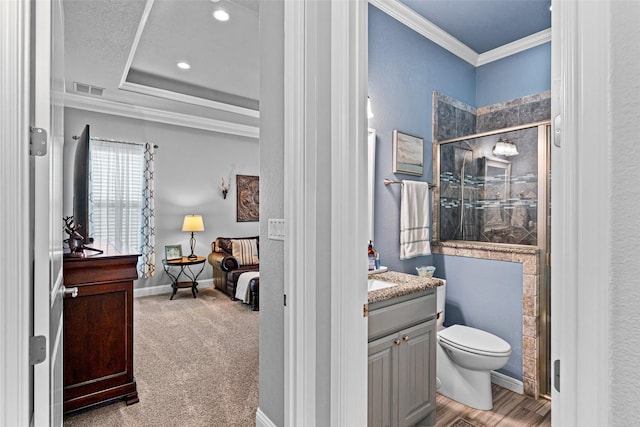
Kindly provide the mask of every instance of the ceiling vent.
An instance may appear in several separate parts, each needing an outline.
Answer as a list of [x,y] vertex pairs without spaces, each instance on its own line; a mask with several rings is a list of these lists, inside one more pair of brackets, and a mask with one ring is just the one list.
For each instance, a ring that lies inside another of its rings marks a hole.
[[98,96],[102,96],[103,94],[104,88],[102,88],[86,84],[75,82],[74,83],[74,88],[75,92],[80,93]]

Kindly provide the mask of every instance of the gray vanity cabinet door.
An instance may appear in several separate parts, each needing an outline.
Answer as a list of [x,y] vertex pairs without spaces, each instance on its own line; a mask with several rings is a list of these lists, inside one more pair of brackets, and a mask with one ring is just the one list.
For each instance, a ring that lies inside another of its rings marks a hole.
[[368,346],[368,427],[397,427],[397,399],[398,349],[399,345],[397,333],[370,342]]
[[398,411],[399,427],[413,426],[435,409],[435,380],[436,374],[435,355],[436,344],[435,329],[435,319],[403,330],[398,333],[401,343],[398,347],[398,382],[399,386]]

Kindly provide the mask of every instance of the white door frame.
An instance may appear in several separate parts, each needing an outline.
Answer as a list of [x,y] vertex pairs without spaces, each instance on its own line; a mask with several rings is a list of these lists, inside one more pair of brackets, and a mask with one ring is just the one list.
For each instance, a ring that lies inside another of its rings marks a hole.
[[[366,426],[366,338],[367,324],[363,314],[363,305],[366,301],[366,273],[367,209],[366,205],[367,137],[366,108],[367,66],[367,4],[365,0],[349,2],[332,1],[330,14],[319,13],[317,0],[284,1],[285,19],[285,160],[284,181],[286,233],[285,248],[285,292],[288,298],[285,313],[285,426],[316,426],[318,385],[316,356],[318,352],[316,314],[318,310],[331,310],[331,342],[320,344],[331,347],[330,400],[329,418],[332,426]],[[318,230],[318,189],[331,185],[331,249],[319,254],[316,245],[318,235],[330,230]],[[317,306],[318,273],[323,271],[331,276],[331,307]],[[331,84],[327,85],[318,61],[329,48],[331,53]],[[316,103],[319,92],[331,90],[330,111],[321,111]],[[331,141],[319,141],[317,129],[326,123],[327,114],[331,116]],[[331,157],[327,160],[316,155],[319,144],[331,144]],[[321,30],[330,26],[330,38],[321,37]]]
[[552,118],[561,117],[561,124],[555,123],[552,133],[560,135],[561,147],[552,144],[552,247],[551,312],[552,336],[551,349],[552,361],[560,359],[560,393],[552,386],[552,426],[559,427],[591,425],[608,426],[609,396],[609,289],[610,208],[608,201],[611,180],[609,175],[611,134],[609,112],[610,4],[604,1],[579,2],[554,0],[553,4],[552,49]]
[[0,168],[2,175],[0,182],[0,246],[3,259],[0,269],[0,281],[3,285],[0,301],[0,364],[0,425],[11,426],[29,426],[31,416],[30,399],[30,369],[28,361],[28,348],[30,317],[30,291],[32,278],[30,272],[31,253],[30,249],[29,186],[29,103],[30,37],[30,1],[1,1],[0,6],[0,50],[0,61],[3,65],[2,76],[0,80],[0,119]]

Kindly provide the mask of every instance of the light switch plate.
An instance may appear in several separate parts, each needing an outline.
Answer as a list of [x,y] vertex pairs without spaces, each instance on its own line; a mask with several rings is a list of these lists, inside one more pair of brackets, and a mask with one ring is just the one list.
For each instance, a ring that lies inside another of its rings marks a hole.
[[279,240],[284,241],[285,237],[285,223],[284,219],[273,219],[269,218],[268,221],[268,238],[271,240]]

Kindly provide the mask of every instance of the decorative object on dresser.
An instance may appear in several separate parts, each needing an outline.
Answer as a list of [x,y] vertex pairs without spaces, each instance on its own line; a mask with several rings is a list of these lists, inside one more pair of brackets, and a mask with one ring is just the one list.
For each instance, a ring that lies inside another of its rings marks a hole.
[[259,177],[257,176],[236,175],[237,185],[237,222],[254,222],[259,221]]
[[204,226],[203,219],[201,215],[186,215],[183,220],[182,231],[185,232],[191,232],[190,245],[191,252],[188,258],[192,260],[196,259],[197,257],[194,253],[196,241],[194,236],[194,232],[200,232],[204,231]]
[[[254,237],[238,238],[219,237],[211,244],[212,250],[208,257],[208,262],[212,265],[213,273],[213,278],[215,287],[225,293],[232,299],[236,300],[236,291],[239,279],[242,274],[248,272],[259,272],[259,236]],[[254,310],[259,310],[259,277],[254,277],[249,280],[249,302]]]
[[139,255],[108,249],[103,254],[85,257],[65,257],[63,264],[64,286],[68,288],[77,288],[75,292],[65,295],[64,302],[63,353],[64,384],[63,395],[65,413],[121,398],[129,405],[139,401],[133,369],[133,280],[138,279],[137,264]]

